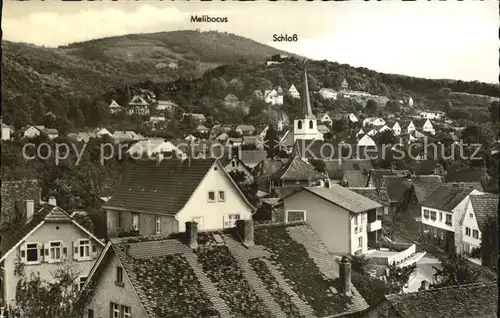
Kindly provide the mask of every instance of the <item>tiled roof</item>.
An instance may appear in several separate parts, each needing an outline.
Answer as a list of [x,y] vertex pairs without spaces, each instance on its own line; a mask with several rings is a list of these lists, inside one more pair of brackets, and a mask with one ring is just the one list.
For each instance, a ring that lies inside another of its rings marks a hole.
[[373,171],[372,169],[370,176],[370,180],[374,187],[378,189],[383,188],[385,187],[384,180],[384,176],[396,176],[397,172],[393,170],[387,169],[374,169]]
[[433,208],[445,211],[450,211],[453,209],[474,190],[457,187],[453,187],[442,185],[434,191],[430,196],[421,203],[422,206]]
[[364,212],[368,210],[377,208],[382,206],[380,204],[361,195],[347,188],[343,187],[339,185],[334,185],[330,188],[320,187],[309,187],[304,189],[315,194],[332,203],[342,207],[354,213]]
[[480,191],[484,191],[483,187],[481,183],[482,182],[447,182],[444,184],[451,186],[464,188],[473,189]]
[[294,158],[287,163],[288,164],[283,165],[279,171],[277,171],[273,177],[273,179],[290,180],[315,180],[322,179],[323,177],[320,172],[319,172],[313,167],[298,157],[294,157]]
[[449,182],[476,182],[481,181],[487,176],[485,171],[481,169],[449,169],[447,172],[446,177],[446,181]]
[[361,171],[344,171],[344,177],[349,187],[366,187],[367,185],[368,180],[368,176],[365,172]]
[[2,202],[0,220],[0,224],[8,219],[16,219],[18,216],[25,217],[26,213],[26,206],[25,204],[26,200],[34,200],[35,204],[40,201],[40,193],[41,189],[38,180],[33,180],[1,181],[1,198]]
[[411,165],[411,169],[415,175],[429,175],[433,174],[434,169],[437,167],[438,163],[436,160],[416,160],[418,161],[413,161]]
[[368,172],[373,168],[372,164],[370,160],[356,159],[344,159],[342,160],[324,160],[323,162],[325,165],[325,171],[327,171],[330,179],[341,179],[344,171],[359,171]]
[[3,256],[23,238],[30,232],[38,226],[42,221],[53,222],[72,221],[71,217],[64,211],[58,207],[44,203],[45,204],[36,204],[33,217],[27,223],[25,219],[21,219],[4,229],[0,228],[0,256]]
[[386,192],[383,193],[379,192],[376,188],[370,188],[366,187],[364,188],[350,188],[348,189],[370,199],[371,200],[379,203],[383,205],[388,205],[389,203],[389,199]]
[[479,283],[426,290],[412,293],[397,294],[387,295],[386,298],[400,318],[427,317],[496,317],[498,312],[498,287],[496,282],[492,283]]
[[[231,235],[233,231],[198,233],[199,249],[191,250],[183,241],[183,235],[175,235],[168,238],[162,237],[148,237],[111,239],[111,249],[123,265],[124,270],[146,311],[147,318],[160,318],[172,316],[173,310],[185,317],[203,317],[202,311],[208,310],[212,316],[225,317],[294,317],[298,316],[317,317],[344,316],[366,310],[369,306],[351,283],[352,296],[341,295],[341,283],[339,279],[339,257],[330,254],[312,229],[304,223],[278,224],[255,226],[255,245],[247,248]],[[314,290],[309,289],[306,283],[314,284]],[[308,264],[307,269],[293,265]],[[229,295],[232,291],[239,294]],[[316,300],[321,295],[321,301]]]
[[255,131],[255,127],[252,125],[240,125],[235,129],[240,130],[244,131],[242,132],[249,131]]
[[479,228],[483,233],[485,229],[487,221],[489,217],[497,218],[499,206],[498,207],[499,200],[499,196],[500,195],[496,194],[485,193],[481,195],[470,195],[470,199]]
[[264,160],[263,160],[258,164],[256,168],[257,168],[256,174],[260,176],[270,176],[277,172],[284,164],[288,162],[288,159],[273,159],[269,158]]
[[282,147],[292,147],[294,143],[294,134],[293,130],[289,130],[285,132],[285,134],[281,137],[280,142],[281,146],[282,144]]
[[266,159],[267,157],[267,153],[266,151],[256,150],[241,150],[240,156],[240,160],[247,166],[251,168],[255,166],[260,162]]
[[410,193],[411,188],[411,184],[409,180],[403,178],[398,176],[384,176],[384,183],[387,190],[387,193],[391,202],[400,202],[404,200]]
[[440,176],[434,175],[420,175],[411,177],[411,181],[413,185],[414,191],[418,202],[422,202],[435,191],[435,190],[441,186],[442,181]]
[[215,159],[197,159],[193,160],[164,160],[159,163],[151,161],[138,162],[121,185],[120,187],[116,189],[112,198],[104,205],[107,207],[125,209],[129,211],[138,211],[158,213],[170,215],[174,215],[181,210],[194,192],[206,174],[216,161]]
[[274,194],[277,198],[281,199],[285,197],[289,196],[295,193],[302,191],[302,187],[291,187],[289,188],[274,188],[273,191]]

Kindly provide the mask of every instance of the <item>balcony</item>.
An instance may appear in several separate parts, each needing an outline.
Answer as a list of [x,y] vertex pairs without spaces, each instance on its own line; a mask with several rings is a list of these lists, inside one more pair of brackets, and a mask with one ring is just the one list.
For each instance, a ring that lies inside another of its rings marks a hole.
[[382,228],[382,224],[381,220],[376,220],[376,221],[368,223],[367,230],[369,232],[373,232],[381,229]]

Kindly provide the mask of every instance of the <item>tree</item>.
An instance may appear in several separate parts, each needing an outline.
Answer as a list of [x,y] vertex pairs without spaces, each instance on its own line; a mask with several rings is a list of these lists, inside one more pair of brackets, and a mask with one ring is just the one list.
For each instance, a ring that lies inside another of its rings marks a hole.
[[497,100],[490,102],[489,110],[491,115],[491,118],[492,122],[497,122],[499,121],[500,113],[499,101]]
[[372,99],[369,99],[365,107],[367,113],[371,115],[375,115],[377,114],[379,109],[378,105],[376,101]]
[[442,268],[432,267],[437,271],[434,275],[435,283],[433,283],[433,287],[443,287],[473,283],[478,281],[479,275],[478,270],[470,266],[469,260],[465,256],[452,254],[450,257],[442,261]]
[[28,318],[65,318],[82,317],[85,304],[91,298],[93,291],[93,286],[89,285],[82,293],[76,287],[80,273],[76,272],[72,266],[67,264],[63,264],[52,273],[53,279],[47,281],[40,278],[40,276],[33,273],[27,278],[23,265],[18,258],[15,267],[15,276],[19,279],[16,288],[16,305],[9,308],[9,313],[13,316],[20,316]]
[[375,137],[375,141],[376,141],[378,145],[391,145],[395,143],[395,137],[392,131],[393,130],[388,129],[378,133]]
[[395,264],[393,264],[388,267],[387,284],[390,289],[395,293],[400,293],[403,291],[403,287],[407,284],[412,274],[416,269],[416,264],[411,265],[403,267],[399,267]]
[[499,253],[498,234],[499,236],[498,227],[498,220],[492,216],[488,216],[485,225],[486,226],[484,231],[482,231],[482,238],[480,248],[480,253],[482,257],[482,265],[487,267],[497,272],[498,266],[498,257]]
[[259,199],[257,195],[258,187],[255,182],[248,182],[247,176],[242,171],[234,170],[229,173],[231,177],[251,204],[255,206],[259,204]]
[[269,125],[269,127],[266,133],[264,140],[266,147],[267,155],[269,158],[273,158],[278,154],[279,148],[279,139],[278,134],[273,125]]
[[386,110],[392,112],[392,113],[396,113],[401,111],[401,107],[400,103],[397,102],[392,100],[390,100],[386,103],[385,108]]

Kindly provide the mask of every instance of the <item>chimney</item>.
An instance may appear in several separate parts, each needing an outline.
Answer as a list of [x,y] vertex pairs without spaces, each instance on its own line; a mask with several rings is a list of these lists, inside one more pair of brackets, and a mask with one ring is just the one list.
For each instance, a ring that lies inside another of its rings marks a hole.
[[254,233],[253,220],[249,219],[251,220],[237,220],[236,223],[236,228],[237,234],[241,240],[243,244],[244,245],[248,247],[253,246],[254,246]]
[[186,231],[187,243],[191,249],[194,249],[198,248],[198,224],[195,222],[187,222],[185,223]]
[[346,256],[343,256],[341,261],[339,265],[339,270],[340,278],[344,295],[349,296],[351,295],[351,264]]
[[427,290],[428,289],[428,285],[426,280],[422,280],[421,283],[421,285],[419,289],[418,289],[419,291],[423,290]]
[[55,197],[54,196],[50,196],[48,200],[48,204],[55,206],[57,206],[57,202]]
[[34,212],[34,200],[28,199],[30,200],[26,200],[26,221],[28,222],[33,218]]

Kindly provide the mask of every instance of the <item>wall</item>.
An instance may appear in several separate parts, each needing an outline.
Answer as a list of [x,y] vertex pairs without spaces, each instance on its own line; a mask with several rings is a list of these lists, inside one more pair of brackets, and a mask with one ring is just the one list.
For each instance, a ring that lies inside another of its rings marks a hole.
[[349,238],[350,229],[349,216],[349,211],[333,204],[305,190],[297,193],[284,199],[284,208],[279,218],[280,223],[285,221],[285,214],[287,210],[306,210],[306,222],[311,226],[331,253],[346,254],[351,254]]
[[[351,254],[358,252],[363,253],[367,251],[368,247],[368,236],[367,232],[368,220],[368,212],[363,212],[354,215],[350,215],[351,242]],[[363,247],[359,248],[359,241],[358,241],[361,236],[362,238],[362,246]],[[356,217],[358,220],[358,229],[355,233],[356,228],[355,221]],[[361,226],[361,231],[360,229]]]
[[33,127],[28,128],[24,133],[24,137],[31,138],[32,138],[39,135],[41,133],[36,128],[32,126]]
[[87,318],[87,309],[92,309],[94,312],[94,317],[110,317],[110,303],[112,302],[131,307],[131,311],[132,317],[147,317],[146,313],[143,308],[129,280],[125,270],[123,272],[123,287],[115,284],[116,276],[116,267],[120,265],[115,255],[110,250],[110,259],[102,263],[103,266],[102,271],[99,276],[94,276],[97,280],[95,287],[95,292],[92,298],[86,308],[84,317]]
[[[160,217],[161,223],[161,235],[167,235],[178,231],[178,223],[174,216],[144,213],[137,213],[139,216],[139,235],[156,235],[156,217]],[[133,216],[134,212],[126,211],[121,211],[107,210],[107,221],[108,237],[117,237],[121,231],[126,232],[132,231]]]
[[[479,248],[481,243],[481,232],[479,229],[472,205],[473,204],[468,204],[464,217],[463,222],[460,233],[461,235],[461,242],[459,243],[464,243],[469,244],[471,249],[474,248]],[[474,239],[472,236],[473,230],[477,230],[479,233],[478,239]],[[466,227],[470,228],[470,236],[466,236]],[[471,212],[473,216],[471,219],[469,215]],[[460,248],[463,248],[462,244],[460,244]]]
[[[28,277],[33,273],[39,273],[42,280],[53,280],[52,272],[62,265],[71,265],[76,272],[83,276],[87,276],[95,262],[95,259],[83,261],[79,261],[73,260],[72,242],[82,239],[89,239],[89,235],[72,223],[46,223],[24,241],[30,243],[47,243],[50,241],[63,241],[67,248],[67,258],[66,262],[60,263],[53,263],[41,262],[40,264],[24,265],[25,273]],[[5,279],[4,284],[4,299],[8,302],[12,302],[15,298],[16,285],[18,280],[14,274],[14,268],[20,254],[20,248],[15,249],[4,261],[3,265],[5,269],[4,274]],[[102,245],[91,239],[91,245],[96,245],[96,259],[104,249]]]
[[[229,214],[239,214],[241,219],[251,219],[253,211],[249,205],[244,201],[244,197],[240,193],[220,164],[217,164],[211,168],[182,210],[177,214],[176,218],[179,223],[179,232],[185,232],[185,222],[192,221],[194,217],[203,217],[203,230],[214,230],[224,228],[224,221],[227,220]],[[215,191],[216,202],[208,202],[208,191]],[[221,202],[217,201],[219,189],[225,192],[225,201]]]

